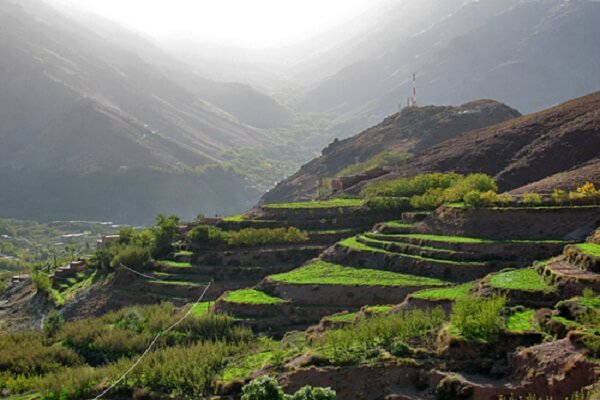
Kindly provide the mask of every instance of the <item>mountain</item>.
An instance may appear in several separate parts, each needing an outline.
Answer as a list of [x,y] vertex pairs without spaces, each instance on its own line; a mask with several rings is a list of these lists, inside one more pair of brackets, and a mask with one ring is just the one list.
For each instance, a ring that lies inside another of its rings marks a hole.
[[[11,182],[11,190],[0,195],[3,216],[35,214],[39,219],[68,218],[135,218],[127,222],[147,222],[158,212],[181,212],[191,216],[198,212],[222,212],[243,209],[257,197],[255,190],[245,187],[244,179],[233,172],[215,169],[199,174],[193,172],[196,168],[226,160],[222,154],[227,149],[257,147],[278,144],[278,139],[260,128],[285,124],[291,117],[289,111],[273,100],[249,87],[233,83],[220,83],[201,78],[183,64],[172,59],[144,40],[110,25],[83,25],[36,0],[0,2],[0,134],[0,164],[4,184]],[[153,206],[149,187],[140,198],[132,190],[141,174],[155,183],[155,191],[161,191],[166,179],[202,187],[202,191],[180,184],[173,184],[178,190],[170,194],[172,201]],[[99,183],[96,188],[72,206],[67,207],[70,184],[77,181]],[[52,182],[43,192],[30,185],[45,176]],[[218,200],[223,178],[232,180],[223,195],[237,202]],[[35,203],[31,197],[52,198],[52,202],[42,202],[30,210],[23,207]],[[109,178],[116,176],[120,183],[114,185]],[[130,204],[131,197],[140,200],[140,204]],[[114,186],[121,186],[122,190],[114,191]]]
[[375,158],[385,158],[387,154],[401,158],[420,153],[432,146],[471,130],[491,125],[520,116],[519,112],[503,104],[490,100],[481,100],[467,103],[459,107],[446,107],[434,106],[405,108],[401,112],[387,118],[381,123],[353,137],[340,141],[335,141],[322,151],[322,155],[303,166],[296,174],[281,182],[261,199],[261,203],[272,203],[310,199],[316,195],[320,180],[324,178],[331,178],[352,167],[352,172],[360,172],[362,163],[366,163],[362,169],[378,166],[369,162]]
[[[518,189],[517,193],[536,188],[546,193],[558,187],[571,188],[587,180],[593,180],[598,174],[600,151],[600,91],[542,111],[514,119],[492,126],[466,133],[436,145],[408,160],[401,162],[394,166],[392,172],[381,179],[439,171],[452,171],[460,173],[482,172],[495,177],[501,190],[506,191]],[[356,192],[363,183],[350,190]]]
[[345,134],[370,125],[397,110],[398,104],[404,104],[411,91],[413,73],[417,73],[418,99],[435,104],[460,104],[472,98],[492,98],[512,105],[525,112],[536,111],[575,97],[600,89],[600,78],[596,72],[600,67],[600,25],[596,24],[600,16],[600,2],[589,0],[564,1],[560,0],[483,0],[464,2],[453,11],[442,17],[433,17],[413,34],[399,38],[384,50],[345,67],[335,74],[315,85],[297,99],[296,105],[299,110],[313,112],[330,112],[338,116],[337,121],[339,131]]

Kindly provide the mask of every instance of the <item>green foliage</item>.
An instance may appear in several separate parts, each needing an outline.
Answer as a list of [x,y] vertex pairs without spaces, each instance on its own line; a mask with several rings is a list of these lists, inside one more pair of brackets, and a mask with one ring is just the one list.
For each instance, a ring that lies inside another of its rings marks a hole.
[[506,297],[499,296],[488,299],[472,296],[456,299],[451,316],[451,323],[453,328],[463,337],[469,340],[478,341],[485,341],[492,340],[504,330],[505,326],[505,322],[502,316],[502,311],[506,304]]
[[533,205],[538,205],[542,203],[542,196],[536,193],[525,193],[522,198],[522,202],[526,204]]
[[445,315],[441,308],[436,308],[432,310],[422,310],[418,309],[389,314],[376,315],[370,318],[360,320],[357,324],[328,331],[319,341],[325,348],[329,357],[336,362],[354,361],[368,358],[374,349],[381,348],[390,350],[395,342],[416,338],[422,338],[434,333],[444,323]]
[[429,289],[423,290],[412,294],[411,296],[418,299],[435,300],[455,300],[466,297],[469,295],[470,290],[474,288],[475,284],[471,282],[472,283],[468,283],[456,286],[448,287],[449,288]]
[[523,310],[518,310],[512,313],[508,318],[506,322],[506,326],[509,330],[517,332],[526,332],[539,331],[539,327],[535,319],[535,310],[525,309]]
[[57,311],[53,309],[48,315],[43,324],[43,329],[47,336],[51,337],[55,335],[63,324],[64,320],[61,314]]
[[262,208],[273,209],[308,209],[327,208],[350,207],[359,207],[363,206],[364,201],[362,199],[342,198],[320,201],[298,202],[291,203],[271,204],[263,205]]
[[198,225],[188,232],[187,237],[193,245],[197,245],[198,246],[206,244],[214,244],[225,243],[228,237],[226,232],[217,227],[208,225]]
[[140,246],[131,244],[132,245],[119,246],[115,254],[112,259],[111,264],[112,268],[117,268],[122,265],[123,265],[136,270],[143,270],[147,269],[152,265],[150,253],[148,249]]
[[513,290],[520,290],[536,292],[549,292],[554,290],[534,268],[525,268],[523,269],[510,270],[491,275],[489,281],[489,285],[497,288]]
[[578,250],[585,254],[594,256],[595,257],[600,257],[600,244],[590,243],[581,243],[574,246],[578,249]]
[[156,225],[153,229],[154,237],[154,247],[152,250],[152,256],[156,258],[166,255],[172,251],[172,244],[176,236],[179,232],[179,218],[174,215],[168,215],[159,214],[156,219]]
[[305,386],[299,390],[292,396],[291,395],[291,400],[336,400],[336,392],[329,388],[320,388],[318,387],[314,388],[310,386]]
[[267,376],[263,376],[252,381],[243,387],[241,400],[285,400],[285,395],[278,382],[273,378]]
[[35,288],[39,291],[49,293],[52,287],[52,282],[47,273],[45,273],[42,271],[34,271],[31,276],[32,282]]
[[348,267],[319,260],[317,260],[305,266],[286,273],[274,275],[269,278],[273,281],[292,284],[319,284],[342,285],[381,286],[442,286],[448,284],[441,280],[432,278],[396,273],[388,271]]
[[279,304],[285,301],[281,299],[260,291],[252,289],[243,289],[226,293],[223,299],[228,302],[232,303],[247,304]]
[[559,204],[563,204],[567,202],[569,199],[569,194],[567,191],[560,189],[555,189],[552,194],[552,199],[555,203]]
[[404,197],[387,197],[379,196],[377,197],[370,197],[365,200],[365,206],[372,210],[384,212],[409,210],[411,207],[411,199]]
[[345,168],[336,174],[338,177],[355,175],[375,169],[396,164],[411,157],[411,154],[408,153],[386,150],[361,163],[353,164]]
[[273,244],[299,243],[309,240],[308,234],[294,227],[289,227],[287,228],[275,228],[271,229],[267,228],[263,229],[247,228],[237,231],[229,232],[227,241],[229,245],[246,246],[255,246]]
[[442,189],[449,188],[461,179],[460,175],[452,173],[445,174],[443,173],[434,173],[430,174],[426,174],[378,182],[370,183],[363,190],[360,195],[367,198],[380,196],[389,197],[411,197],[417,195],[421,195],[432,189]]

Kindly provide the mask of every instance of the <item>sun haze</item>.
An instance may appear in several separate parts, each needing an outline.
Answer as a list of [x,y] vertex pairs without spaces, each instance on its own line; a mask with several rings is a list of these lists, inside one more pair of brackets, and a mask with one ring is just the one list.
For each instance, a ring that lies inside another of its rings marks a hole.
[[81,10],[90,11],[114,20],[124,25],[157,37],[184,35],[194,36],[198,40],[255,47],[267,47],[283,45],[316,36],[324,30],[357,16],[373,4],[373,0],[216,0],[209,1],[197,0],[53,0]]

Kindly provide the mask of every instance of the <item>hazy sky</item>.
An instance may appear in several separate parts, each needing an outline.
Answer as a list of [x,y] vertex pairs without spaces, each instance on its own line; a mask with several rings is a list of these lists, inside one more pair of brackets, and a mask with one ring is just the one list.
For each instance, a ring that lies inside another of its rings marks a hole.
[[336,24],[346,21],[358,15],[377,0],[53,0],[81,9],[95,12],[125,25],[158,37],[194,34],[197,39],[256,47],[267,47],[290,43],[314,36]]

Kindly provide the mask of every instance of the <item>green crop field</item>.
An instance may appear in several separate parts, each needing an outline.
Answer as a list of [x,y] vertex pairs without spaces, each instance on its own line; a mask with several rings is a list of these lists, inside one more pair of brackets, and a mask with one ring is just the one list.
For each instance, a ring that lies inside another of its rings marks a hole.
[[589,243],[582,243],[575,245],[575,246],[579,251],[585,254],[591,255],[595,257],[600,257],[600,246],[599,244]]
[[514,240],[508,239],[504,240],[502,239],[496,240],[480,238],[475,238],[455,236],[447,236],[424,234],[400,234],[395,237],[402,237],[410,239],[424,240],[441,242],[454,243],[477,244],[507,243],[568,243],[567,241],[559,240]]
[[554,290],[554,288],[544,281],[544,280],[533,268],[523,268],[525,269],[510,270],[492,275],[489,281],[489,285],[496,288],[515,290],[519,290],[539,292],[549,292]]
[[280,209],[306,209],[325,208],[348,207],[358,207],[363,206],[364,200],[360,199],[331,199],[333,200],[319,201],[299,202],[291,203],[273,204],[269,204],[262,206],[263,208]]
[[519,332],[523,332],[538,331],[539,329],[536,322],[534,318],[535,314],[535,310],[527,310],[515,313],[507,318],[506,325],[507,329],[511,331]]
[[198,316],[202,316],[208,313],[209,307],[212,302],[208,301],[204,302],[201,302],[195,305],[192,310],[191,315]]
[[228,302],[232,303],[245,304],[276,304],[283,303],[284,300],[270,295],[266,293],[253,289],[243,289],[240,290],[229,292],[225,295],[223,299]]
[[244,216],[241,214],[236,214],[238,215],[234,215],[223,218],[223,221],[228,222],[240,222],[245,221]]
[[[343,240],[339,242],[340,245],[361,251],[366,251],[377,252],[387,254],[392,254],[412,259],[432,262],[458,266],[465,265],[482,265],[482,262],[464,261],[456,261],[441,259],[437,259],[425,257],[409,254],[392,252],[376,247],[372,247],[359,242],[358,242],[356,237],[352,237]],[[387,242],[370,239],[365,239],[374,242],[388,243]]]
[[418,299],[431,300],[456,300],[460,298],[466,297],[471,289],[475,287],[475,283],[471,282],[460,285],[444,288],[422,290],[411,295],[413,297]]
[[191,268],[192,264],[188,262],[181,262],[170,260],[160,260],[159,262],[165,266],[172,268]]
[[404,223],[401,221],[389,221],[383,224],[386,225],[386,226],[396,228],[409,228],[413,226],[410,224]]
[[319,260],[290,272],[274,275],[270,277],[273,281],[290,284],[319,284],[342,285],[379,286],[443,286],[449,284],[441,280],[417,276],[401,274],[392,272],[379,270],[354,268],[326,262]]

